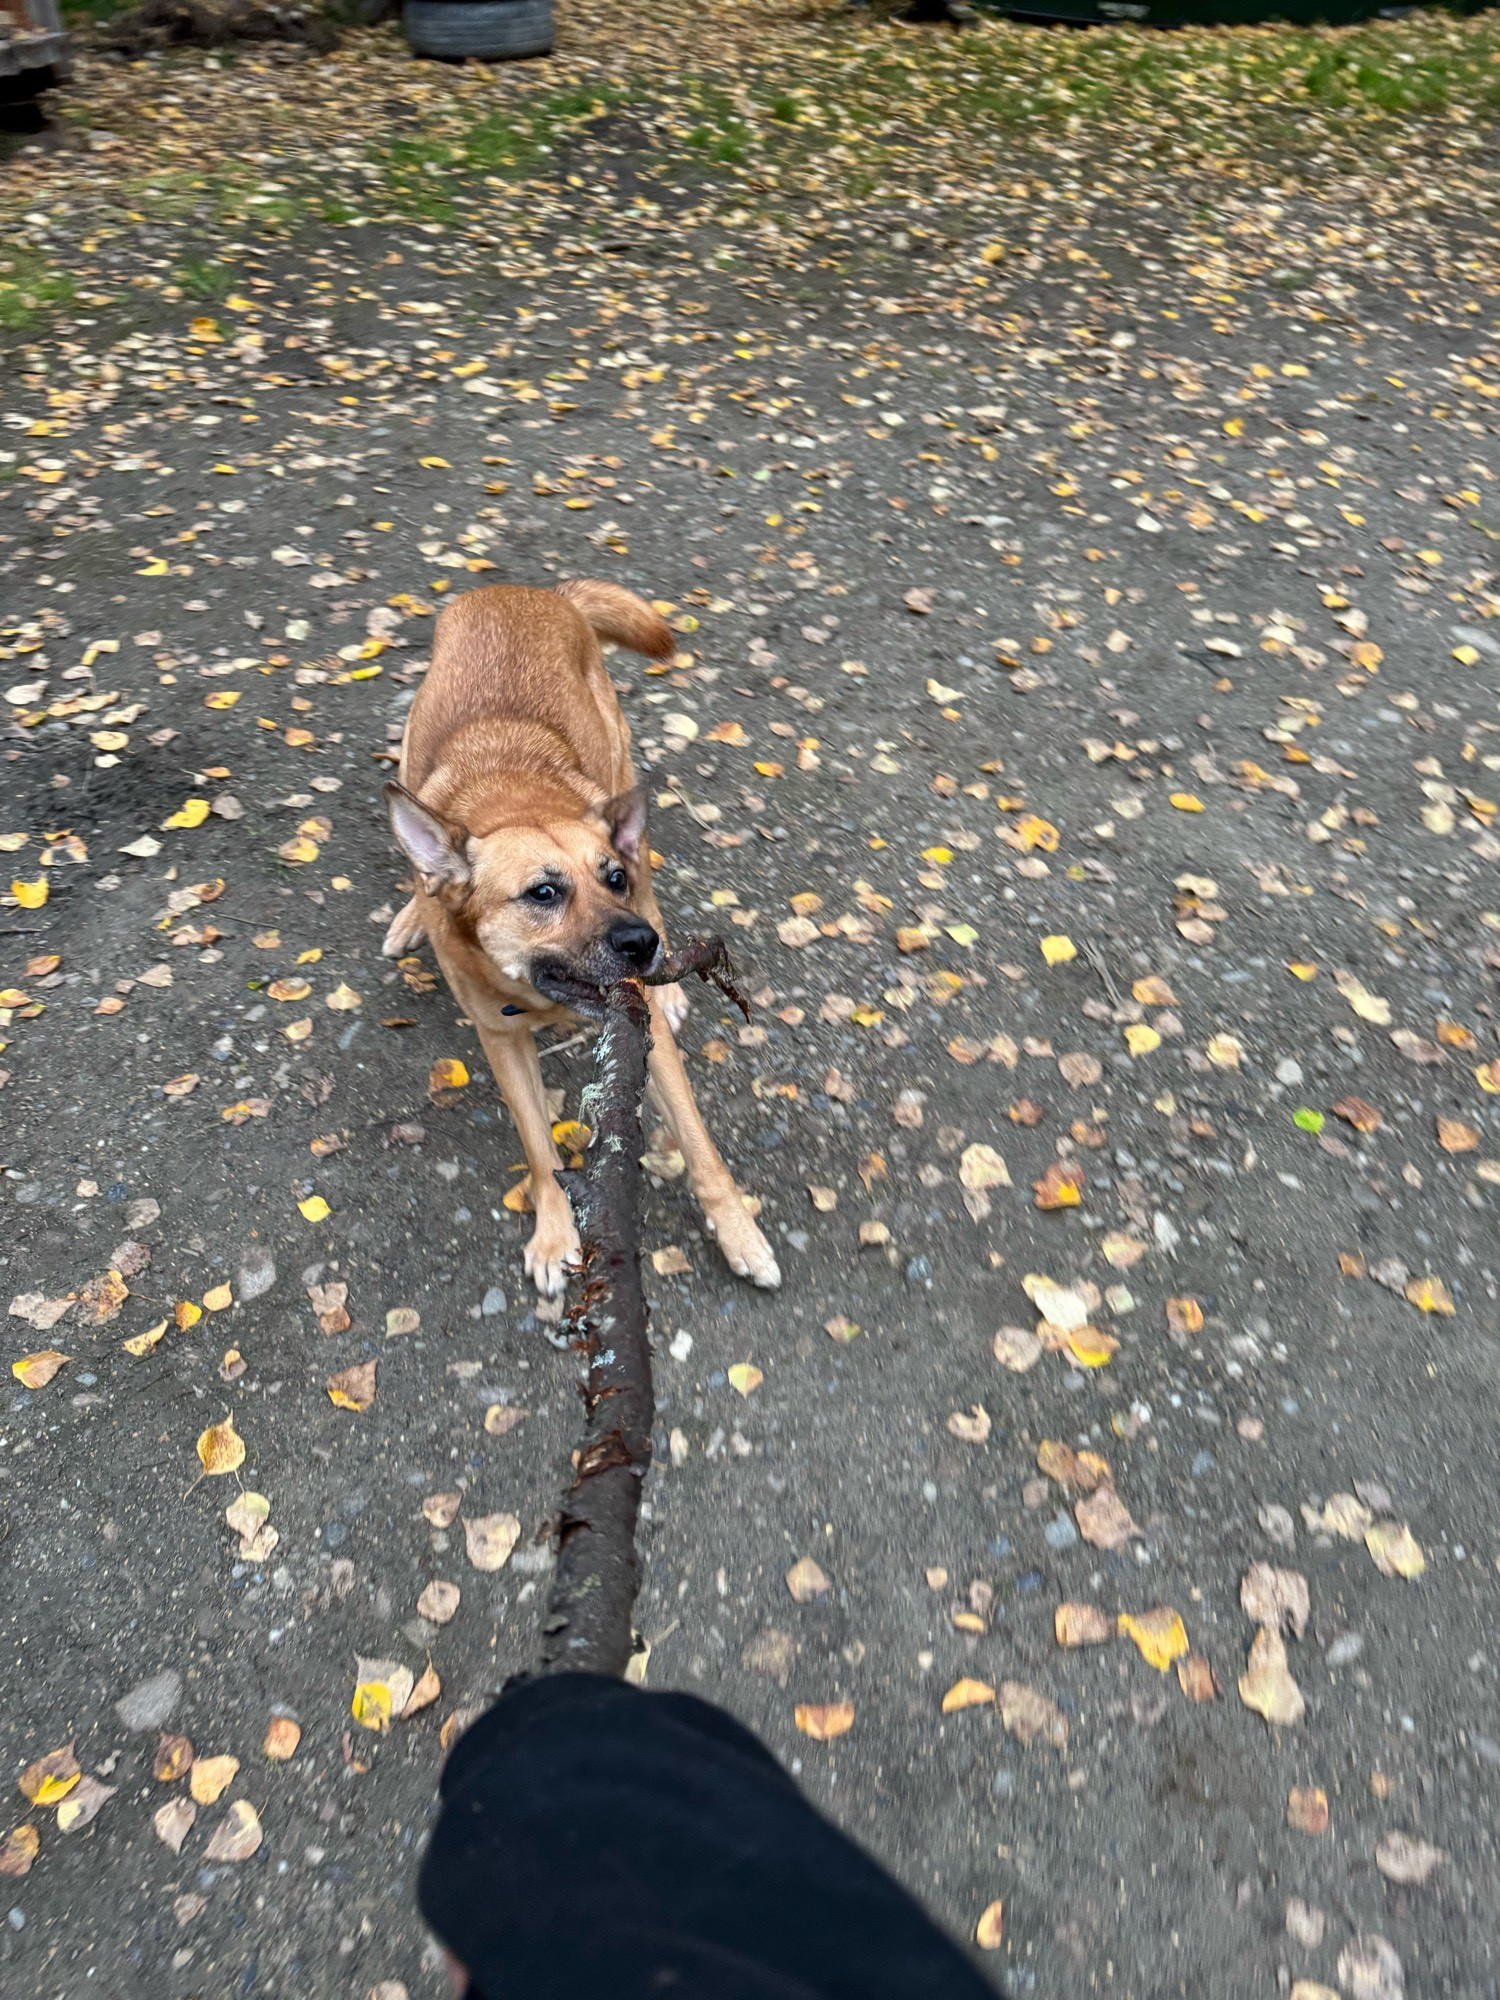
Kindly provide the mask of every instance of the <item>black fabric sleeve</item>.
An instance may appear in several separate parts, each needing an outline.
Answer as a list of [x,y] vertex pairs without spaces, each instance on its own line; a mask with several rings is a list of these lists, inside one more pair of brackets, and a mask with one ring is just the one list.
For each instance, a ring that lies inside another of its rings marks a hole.
[[442,1774],[442,1808],[419,1877],[419,1903],[428,1926],[470,1971],[470,2000],[571,2000],[591,1989],[626,2000],[996,2000],[996,1991],[901,1887],[813,1808],[757,1738],[724,1712],[690,1694],[641,1692],[603,1676],[563,1674],[516,1684],[459,1739]]

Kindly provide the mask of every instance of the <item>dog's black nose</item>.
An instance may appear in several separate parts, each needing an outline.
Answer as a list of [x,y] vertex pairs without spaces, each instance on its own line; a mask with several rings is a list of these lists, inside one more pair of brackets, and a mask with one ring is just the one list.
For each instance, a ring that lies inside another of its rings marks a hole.
[[606,940],[610,947],[633,968],[640,971],[647,971],[655,961],[660,945],[658,934],[650,924],[641,917],[621,917],[612,923],[606,935]]

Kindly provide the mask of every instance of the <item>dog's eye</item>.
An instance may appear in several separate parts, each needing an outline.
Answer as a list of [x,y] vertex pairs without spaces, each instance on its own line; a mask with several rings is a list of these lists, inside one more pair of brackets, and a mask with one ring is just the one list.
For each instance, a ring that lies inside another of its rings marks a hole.
[[561,900],[561,892],[555,884],[542,882],[529,887],[524,893],[526,899],[543,906],[552,906]]
[[628,878],[623,868],[616,866],[610,868],[604,877],[604,884],[611,892],[619,894],[624,892],[628,885]]

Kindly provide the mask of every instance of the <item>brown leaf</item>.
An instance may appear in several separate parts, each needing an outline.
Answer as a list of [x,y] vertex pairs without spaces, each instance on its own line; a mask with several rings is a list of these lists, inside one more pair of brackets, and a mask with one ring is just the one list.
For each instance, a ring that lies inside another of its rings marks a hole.
[[36,1760],[23,1771],[17,1782],[22,1795],[31,1803],[42,1806],[50,1806],[58,1803],[81,1781],[82,1773],[74,1752],[74,1745],[70,1743]]
[[1130,1538],[1140,1536],[1142,1532],[1116,1494],[1112,1485],[1105,1485],[1085,1500],[1080,1501],[1075,1509],[1075,1516],[1081,1537],[1094,1546],[1110,1550],[1121,1548]]
[[999,1706],[1003,1727],[1025,1746],[1040,1736],[1060,1753],[1065,1749],[1068,1738],[1068,1722],[1057,1705],[1034,1688],[1020,1682],[1004,1681],[999,1692]]
[[950,1434],[968,1444],[982,1445],[988,1440],[992,1429],[992,1421],[982,1405],[974,1404],[968,1412],[952,1412],[946,1420],[945,1427]]
[[1030,1369],[1040,1357],[1043,1346],[1035,1333],[1028,1329],[1008,1326],[999,1329],[993,1338],[992,1349],[995,1358],[1000,1364],[1013,1372],[1021,1373]]
[[1085,1052],[1072,1052],[1057,1058],[1057,1066],[1064,1080],[1073,1088],[1091,1087],[1099,1083],[1103,1074],[1103,1066],[1098,1058]]
[[204,1850],[204,1859],[208,1862],[238,1863],[251,1857],[262,1845],[263,1833],[255,1808],[245,1799],[233,1801]]
[[1326,1791],[1320,1787],[1299,1787],[1292,1787],[1288,1796],[1286,1819],[1289,1827],[1310,1836],[1320,1836],[1328,1830],[1330,1815]]
[[1166,1302],[1166,1313],[1169,1330],[1175,1335],[1183,1338],[1201,1331],[1204,1325],[1204,1315],[1199,1301],[1192,1297],[1169,1297]]
[[1406,1524],[1380,1520],[1368,1527],[1363,1536],[1367,1548],[1378,1569],[1387,1576],[1413,1580],[1423,1574],[1426,1566],[1423,1552]]
[[36,1828],[29,1824],[23,1824],[12,1831],[0,1845],[0,1877],[20,1878],[28,1873],[38,1853],[40,1842]]
[[153,1826],[158,1838],[176,1854],[180,1854],[183,1844],[197,1817],[197,1807],[190,1799],[179,1795],[157,1809],[153,1817]]
[[1341,1992],[1350,2000],[1401,2000],[1405,1990],[1403,1969],[1399,1956],[1384,1937],[1373,1933],[1356,1934],[1341,1951],[1337,1964],[1337,1975]]
[[423,1516],[431,1526],[440,1529],[447,1528],[458,1514],[462,1503],[462,1495],[456,1492],[444,1492],[426,1495],[420,1504]]
[[376,1379],[378,1362],[372,1359],[363,1363],[352,1366],[329,1377],[326,1384],[327,1394],[336,1407],[360,1413],[371,1407],[376,1399]]
[[1023,1098],[1010,1105],[1008,1115],[1014,1123],[1028,1129],[1033,1128],[1042,1121],[1045,1115],[1045,1108],[1028,1098]]
[[1303,1636],[1310,1613],[1310,1594],[1307,1579],[1298,1572],[1277,1568],[1265,1562],[1254,1562],[1241,1580],[1240,1599],[1242,1609],[1259,1625],[1280,1632],[1291,1631],[1298,1639]]
[[163,1733],[159,1739],[153,1762],[153,1776],[161,1783],[174,1783],[190,1768],[194,1760],[194,1746],[186,1736]]
[[1176,1661],[1176,1673],[1183,1694],[1190,1700],[1201,1702],[1213,1700],[1219,1691],[1210,1662],[1202,1655],[1190,1653]]
[[69,1361],[70,1357],[56,1350],[47,1349],[31,1353],[12,1363],[12,1374],[28,1389],[35,1390],[46,1386]]
[[1080,1205],[1086,1177],[1082,1168],[1076,1165],[1053,1161],[1041,1178],[1034,1182],[1036,1208],[1046,1211],[1054,1211]]
[[459,1607],[461,1592],[457,1585],[440,1579],[433,1579],[425,1587],[417,1599],[417,1612],[436,1625],[445,1625],[453,1619]]
[[811,1557],[803,1557],[791,1566],[785,1576],[786,1585],[794,1600],[799,1603],[808,1603],[832,1590],[831,1581]]
[[1371,1133],[1379,1129],[1384,1119],[1380,1110],[1358,1096],[1351,1095],[1343,1098],[1331,1107],[1333,1114],[1361,1133]]
[[996,1698],[994,1688],[985,1682],[965,1676],[952,1685],[942,1697],[941,1710],[945,1715],[972,1707],[992,1704]]
[[668,1245],[651,1253],[653,1267],[657,1274],[674,1276],[691,1274],[694,1267],[678,1245]]
[[441,1681],[429,1657],[423,1672],[414,1685],[401,1710],[401,1719],[409,1719],[437,1701],[442,1693]]
[[91,1775],[85,1774],[57,1808],[56,1817],[59,1831],[65,1833],[80,1829],[91,1822],[108,1799],[114,1796],[118,1788],[106,1785]]
[[1115,1622],[1099,1607],[1091,1604],[1067,1602],[1057,1606],[1054,1613],[1054,1626],[1056,1641],[1062,1647],[1071,1648],[1110,1642],[1116,1635]]
[[268,1722],[262,1744],[262,1754],[272,1761],[288,1761],[295,1753],[300,1742],[302,1733],[300,1725],[288,1715],[273,1715]]
[[1443,1150],[1451,1154],[1462,1154],[1478,1149],[1482,1142],[1482,1135],[1480,1131],[1458,1119],[1439,1115],[1436,1120],[1436,1126],[1438,1141]]
[[78,1302],[78,1319],[85,1324],[102,1325],[116,1317],[129,1295],[129,1289],[119,1271],[111,1268],[84,1284],[80,1292]]
[[1112,1484],[1113,1476],[1107,1460],[1092,1451],[1076,1452],[1065,1444],[1054,1440],[1044,1440],[1037,1449],[1036,1462],[1040,1471],[1064,1487],[1084,1495],[1094,1493],[1101,1485]]

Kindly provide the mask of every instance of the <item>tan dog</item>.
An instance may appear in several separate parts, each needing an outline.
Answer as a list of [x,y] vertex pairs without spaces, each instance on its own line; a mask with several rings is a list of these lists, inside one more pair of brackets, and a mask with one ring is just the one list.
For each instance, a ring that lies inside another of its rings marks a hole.
[[[455,601],[437,621],[432,663],[407,719],[398,782],[386,787],[392,830],[415,871],[418,892],[390,926],[384,951],[398,957],[426,933],[458,1003],[475,1025],[494,1076],[517,1127],[529,1166],[537,1224],[525,1253],[526,1269],[545,1297],[560,1295],[579,1243],[568,1202],[553,1176],[561,1163],[552,1136],[534,1031],[569,1018],[570,1005],[590,990],[654,968],[664,947],[661,917],[652,889],[645,793],[632,772],[629,731],[604,664],[600,639],[657,659],[671,656],[676,642],[662,619],[639,597],[607,582],[571,581],[552,591],[506,586],[476,590]],[[680,987],[648,988],[652,1034],[650,1093],[686,1159],[693,1191],[731,1269],[765,1288],[780,1284],[777,1262],[703,1124],[673,1033],[687,1011]]]

